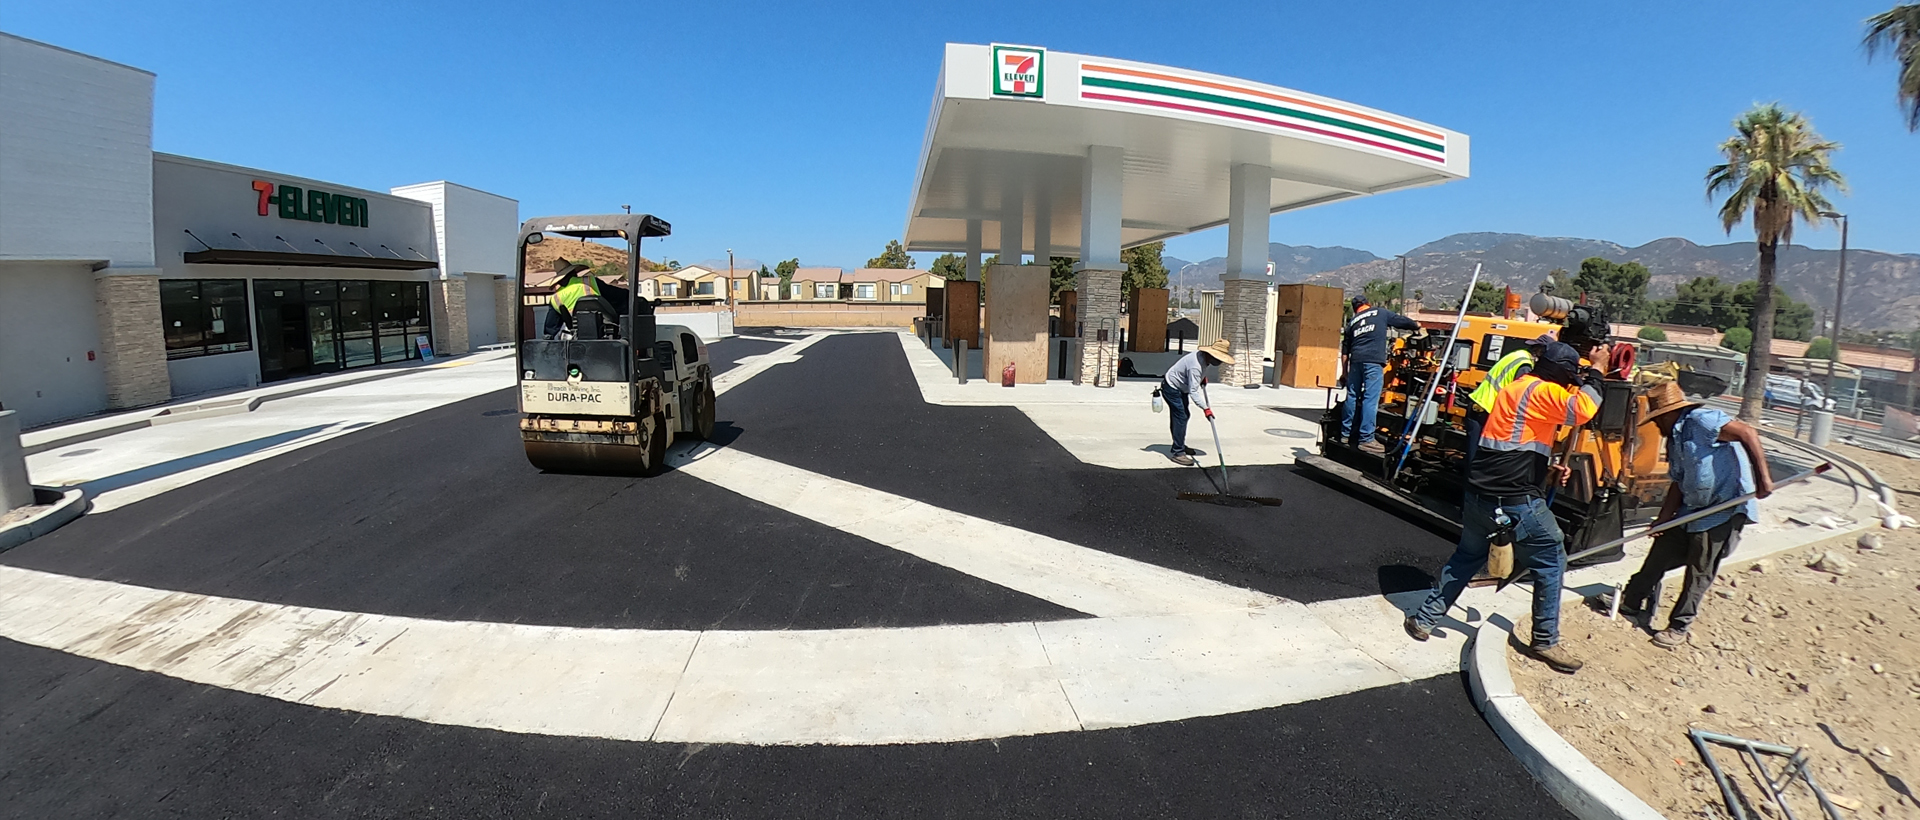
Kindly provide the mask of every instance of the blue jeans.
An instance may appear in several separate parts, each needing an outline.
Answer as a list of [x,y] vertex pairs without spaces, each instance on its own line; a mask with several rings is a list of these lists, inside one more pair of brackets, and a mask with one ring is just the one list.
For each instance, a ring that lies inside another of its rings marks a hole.
[[[1562,580],[1565,570],[1564,536],[1544,499],[1533,498],[1525,504],[1503,505],[1508,515],[1515,521],[1514,544],[1515,568],[1533,570],[1532,646],[1545,649],[1559,642],[1558,623]],[[1458,599],[1474,575],[1486,566],[1490,536],[1495,528],[1493,520],[1497,504],[1470,491],[1465,494],[1462,517],[1463,533],[1454,553],[1442,569],[1438,585],[1413,616],[1420,625],[1431,629]]]
[[[1379,401],[1383,388],[1383,365],[1375,363],[1355,363],[1346,375],[1348,397],[1343,404],[1341,434],[1343,439],[1357,445],[1374,440],[1377,432],[1377,413]],[[1356,429],[1356,407],[1358,408],[1359,425]]]
[[1190,415],[1187,394],[1173,388],[1163,381],[1160,389],[1163,400],[1167,406],[1170,418],[1170,430],[1172,438],[1172,454],[1179,455],[1186,451],[1185,439]]

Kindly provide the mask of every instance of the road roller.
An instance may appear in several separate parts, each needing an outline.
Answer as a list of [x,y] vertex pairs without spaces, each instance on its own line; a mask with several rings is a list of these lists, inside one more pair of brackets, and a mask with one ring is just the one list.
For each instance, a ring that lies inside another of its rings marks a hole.
[[528,299],[527,247],[548,241],[609,239],[625,241],[627,255],[625,283],[637,283],[642,239],[670,235],[670,224],[650,214],[624,214],[539,217],[524,222],[518,235],[516,275],[522,302],[516,327],[520,428],[525,455],[533,466],[549,472],[640,476],[657,474],[664,468],[668,449],[679,435],[701,440],[712,436],[715,422],[715,392],[705,344],[690,328],[656,323],[653,301],[603,280],[601,293],[580,298],[551,336],[533,321],[540,299]]

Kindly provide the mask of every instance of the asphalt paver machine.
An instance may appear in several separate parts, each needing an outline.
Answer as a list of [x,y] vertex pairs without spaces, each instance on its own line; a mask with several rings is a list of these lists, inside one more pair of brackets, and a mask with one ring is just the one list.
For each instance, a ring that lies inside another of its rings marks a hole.
[[670,235],[670,223],[648,214],[609,214],[534,218],[522,223],[516,247],[521,320],[515,323],[521,437],[526,457],[536,468],[556,472],[649,476],[664,468],[668,448],[680,434],[704,440],[712,435],[715,422],[715,390],[704,343],[687,327],[657,324],[652,300],[631,294],[623,311],[607,296],[587,296],[575,304],[563,333],[547,339],[531,318],[538,305],[528,304],[527,246],[567,238],[626,240],[628,287],[639,280],[642,239]]
[[[1413,428],[1418,434],[1404,456],[1397,445],[1378,455],[1338,442],[1342,413],[1337,402],[1324,415],[1321,454],[1298,459],[1302,468],[1354,487],[1457,533],[1465,474],[1467,396],[1504,354],[1546,333],[1587,352],[1610,340],[1610,327],[1601,309],[1542,294],[1536,295],[1532,306],[1543,322],[1478,315],[1463,315],[1451,350],[1445,350],[1452,327],[1431,325],[1427,334],[1396,340],[1390,351],[1379,410],[1380,438],[1398,442]],[[1626,525],[1649,520],[1658,510],[1668,485],[1661,435],[1646,419],[1646,392],[1652,383],[1670,377],[1648,372],[1621,379],[1625,373],[1608,372],[1598,415],[1585,426],[1563,429],[1552,460],[1570,468],[1570,481],[1550,492],[1551,506],[1567,538],[1569,553],[1619,538]],[[1617,548],[1586,558],[1582,564],[1619,560],[1625,554]],[[1608,362],[1582,361],[1607,372]]]

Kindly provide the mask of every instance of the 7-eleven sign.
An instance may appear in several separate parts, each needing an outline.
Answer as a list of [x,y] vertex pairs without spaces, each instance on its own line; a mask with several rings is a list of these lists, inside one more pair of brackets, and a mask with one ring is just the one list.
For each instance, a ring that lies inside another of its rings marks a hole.
[[1043,97],[1043,71],[1045,50],[1037,47],[995,45],[991,47],[993,75],[992,93],[996,96]]

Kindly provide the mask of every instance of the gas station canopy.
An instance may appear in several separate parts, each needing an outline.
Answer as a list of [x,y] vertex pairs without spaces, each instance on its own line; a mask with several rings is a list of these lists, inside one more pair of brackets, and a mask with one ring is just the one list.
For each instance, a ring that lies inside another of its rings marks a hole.
[[[1019,46],[948,44],[917,174],[905,238],[909,251],[980,253],[980,249],[1082,258],[1117,255],[1112,228],[1082,222],[1118,223],[1117,245],[1128,247],[1257,217],[1372,194],[1464,179],[1468,174],[1468,138],[1461,133],[1368,108],[1275,86],[1169,67]],[[1264,226],[1246,238],[1259,240],[1264,264]]]

